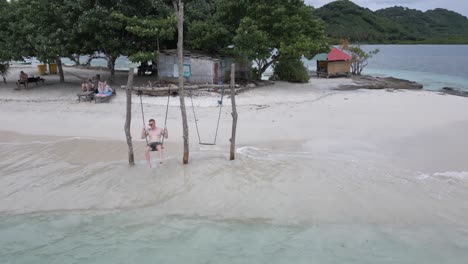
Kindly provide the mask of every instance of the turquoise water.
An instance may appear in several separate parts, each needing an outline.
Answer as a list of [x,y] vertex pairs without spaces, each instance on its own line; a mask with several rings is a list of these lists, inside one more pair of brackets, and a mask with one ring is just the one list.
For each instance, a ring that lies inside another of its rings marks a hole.
[[[424,89],[431,90],[438,90],[444,87],[453,87],[468,91],[468,45],[362,45],[362,50],[369,51],[377,48],[381,51],[370,59],[367,67],[363,70],[363,74],[365,74],[382,77],[388,77],[388,76],[405,79],[418,82],[424,85]],[[305,63],[311,70],[315,70],[316,64],[312,61],[305,61]]]
[[444,226],[428,226],[400,227],[396,226],[336,224],[288,225],[276,225],[260,220],[238,220],[219,221],[201,218],[161,217],[152,213],[153,209],[148,208],[144,210],[136,210],[109,212],[62,212],[43,214],[22,215],[11,217],[0,217],[0,260],[2,264],[17,263],[102,263],[284,263],[461,263],[466,263],[468,242],[466,235],[467,230],[460,230]]
[[[129,67],[134,67],[134,68],[139,65],[130,61],[129,61],[127,56],[119,56],[116,60],[116,67],[114,67],[118,70],[128,70]],[[91,66],[94,66],[107,67],[107,60],[100,58],[91,61]],[[66,65],[74,65],[74,61],[73,63],[69,58],[62,58],[62,62]],[[81,56],[80,59],[80,63],[81,63],[85,62],[88,57],[86,56]]]

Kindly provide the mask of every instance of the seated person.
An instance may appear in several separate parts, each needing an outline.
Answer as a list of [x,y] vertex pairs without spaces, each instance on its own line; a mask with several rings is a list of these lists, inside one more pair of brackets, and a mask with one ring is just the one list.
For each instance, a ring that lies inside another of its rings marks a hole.
[[146,71],[148,70],[149,66],[147,61],[145,61],[141,62],[141,65],[137,67],[138,69],[137,74],[138,76],[145,75]]
[[98,83],[98,94],[95,96],[108,96],[112,95],[113,91],[111,87],[107,84],[107,81],[101,82],[100,80]]
[[19,79],[17,83],[18,85],[18,89],[20,89],[20,85],[22,84],[26,87],[24,88],[28,88],[28,78],[29,76],[25,73],[22,71],[21,70],[19,77]]
[[87,92],[94,91],[95,89],[95,87],[92,79],[88,79],[87,81],[82,83],[81,88],[81,89],[83,92]]

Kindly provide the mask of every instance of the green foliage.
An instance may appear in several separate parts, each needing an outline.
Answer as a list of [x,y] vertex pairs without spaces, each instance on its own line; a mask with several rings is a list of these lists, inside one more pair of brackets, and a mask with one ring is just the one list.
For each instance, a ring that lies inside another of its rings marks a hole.
[[153,61],[157,61],[158,59],[158,54],[154,52],[145,52],[141,51],[133,54],[128,57],[130,61],[135,63],[140,62]]
[[18,43],[15,38],[16,34],[15,29],[18,29],[17,23],[13,23],[18,20],[17,12],[15,8],[16,6],[16,2],[11,2],[4,0],[0,0],[0,62],[7,62],[11,60],[18,60],[22,59],[21,53],[16,51],[22,46],[18,46],[17,47]]
[[361,7],[348,0],[338,0],[330,3],[314,11],[314,13],[325,21],[327,34],[336,44],[336,40],[347,38],[354,42],[367,43],[468,43],[468,19],[457,13],[443,9],[437,9],[424,12],[418,10],[401,7],[394,7],[378,10],[374,12],[366,8]]
[[352,57],[351,70],[353,75],[361,75],[362,70],[368,65],[368,60],[381,51],[379,49],[375,49],[368,52],[367,53],[360,48],[360,45],[350,45],[345,49],[350,52]]
[[6,83],[6,77],[9,73],[10,66],[8,62],[0,62],[0,74],[2,77],[4,82]]
[[303,55],[309,58],[313,57],[315,54],[326,50],[328,46],[325,39],[323,23],[312,15],[312,8],[305,5],[303,1],[297,0],[281,1],[283,0],[251,0],[239,1],[219,0],[220,3],[217,16],[226,26],[233,36],[232,42],[235,46],[235,52],[240,56],[245,56],[249,59],[254,60],[257,68],[257,79],[270,66],[276,64],[281,56],[292,57],[299,57]]
[[309,81],[309,76],[306,68],[300,58],[289,58],[284,56],[279,59],[278,63],[274,67],[274,75],[280,80],[292,82],[298,82],[305,83]]

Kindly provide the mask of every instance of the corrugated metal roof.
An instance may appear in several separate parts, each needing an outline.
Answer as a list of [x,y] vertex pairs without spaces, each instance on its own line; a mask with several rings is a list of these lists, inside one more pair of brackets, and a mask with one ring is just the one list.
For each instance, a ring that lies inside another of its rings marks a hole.
[[351,56],[344,52],[334,47],[333,47],[327,57],[328,61],[336,61],[351,60],[352,58]]
[[326,53],[321,53],[316,55],[315,55],[313,59],[312,60],[322,61],[326,61],[327,59],[328,54]]

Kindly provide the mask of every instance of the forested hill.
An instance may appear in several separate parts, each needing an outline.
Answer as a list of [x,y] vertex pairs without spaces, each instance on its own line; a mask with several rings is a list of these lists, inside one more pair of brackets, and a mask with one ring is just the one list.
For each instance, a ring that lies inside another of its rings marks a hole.
[[432,43],[436,44],[449,43],[463,43],[468,44],[468,19],[458,13],[444,9],[437,9],[424,12],[418,10],[401,7],[394,7],[378,10],[374,12],[366,8],[360,7],[351,1],[345,0],[339,0],[330,3],[314,11],[316,15],[324,20],[328,36],[336,41],[342,38],[348,38],[351,42],[372,43]]

